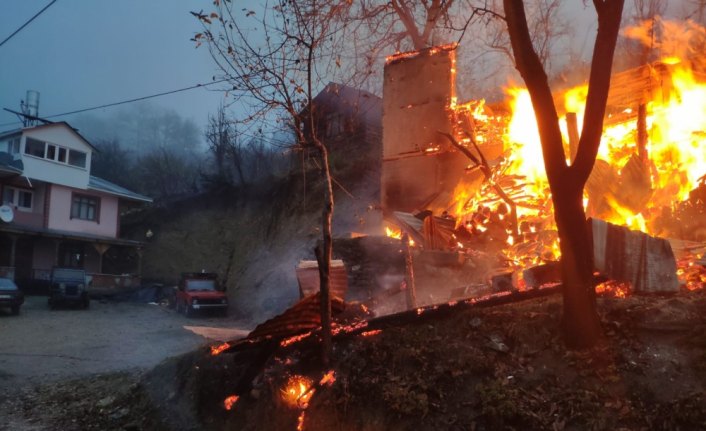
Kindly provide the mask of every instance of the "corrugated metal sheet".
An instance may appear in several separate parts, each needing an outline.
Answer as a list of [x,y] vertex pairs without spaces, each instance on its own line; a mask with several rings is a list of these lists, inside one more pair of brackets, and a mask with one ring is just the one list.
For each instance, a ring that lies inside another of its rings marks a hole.
[[[318,293],[306,297],[288,309],[283,313],[258,325],[248,336],[248,339],[252,339],[264,337],[283,338],[299,334],[319,328],[321,324],[321,309],[320,294]],[[337,298],[331,298],[332,315],[342,312],[344,308],[344,302]]]
[[[300,295],[301,299],[314,294],[320,291],[320,281],[317,261],[306,260],[302,260],[296,268],[297,279],[299,284]],[[331,265],[329,278],[331,298],[337,298],[344,301],[348,288],[348,273],[342,260],[332,260]]]

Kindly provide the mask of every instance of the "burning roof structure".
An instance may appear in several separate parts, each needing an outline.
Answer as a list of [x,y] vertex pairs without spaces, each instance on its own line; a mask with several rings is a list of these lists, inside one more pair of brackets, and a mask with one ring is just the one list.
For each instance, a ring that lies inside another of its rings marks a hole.
[[[389,236],[399,237],[405,231],[420,250],[456,253],[466,259],[478,260],[478,254],[497,258],[486,271],[487,285],[498,273],[512,273],[513,288],[524,289],[523,270],[559,259],[558,239],[536,122],[528,91],[520,87],[507,88],[507,103],[490,107],[481,100],[459,103],[455,90],[455,44],[388,57],[384,79],[382,203]],[[648,291],[678,290],[677,273],[683,286],[694,287],[703,283],[702,267],[694,268],[693,261],[706,250],[700,242],[706,240],[705,198],[706,188],[706,116],[706,75],[699,64],[687,58],[670,57],[613,75],[601,147],[594,169],[585,187],[584,205],[588,217],[594,218],[594,241],[624,252],[605,257],[606,249],[594,250],[596,262],[610,261],[609,279],[623,273],[622,282],[637,284]],[[587,85],[579,85],[554,94],[565,142],[567,162],[573,159],[582,125]],[[642,253],[652,257],[635,263],[625,256]],[[639,231],[655,242],[633,241],[615,238],[640,238]],[[657,280],[647,289],[645,279]],[[679,269],[670,263],[679,260]],[[683,276],[691,272],[691,282]]]

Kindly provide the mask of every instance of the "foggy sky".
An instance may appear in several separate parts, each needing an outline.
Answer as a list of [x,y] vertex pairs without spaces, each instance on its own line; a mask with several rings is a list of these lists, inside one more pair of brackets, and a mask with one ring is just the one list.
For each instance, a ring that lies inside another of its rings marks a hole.
[[[206,47],[197,48],[189,39],[202,28],[196,19],[189,14],[190,10],[213,10],[212,0],[59,0],[0,48],[0,108],[18,109],[27,89],[40,91],[39,116],[46,116],[176,89],[207,82],[218,73]],[[204,129],[209,113],[214,113],[224,96],[222,92],[197,89],[177,94],[152,99],[150,103],[172,109],[185,118],[193,120],[199,128]],[[595,13],[580,0],[574,0],[562,5],[575,30],[571,43],[579,47],[582,55],[590,55],[595,29]],[[50,0],[1,0],[0,5],[0,40],[6,37],[47,4]],[[17,116],[0,110],[0,131],[18,127]],[[120,107],[100,109],[89,114],[109,118],[121,109],[130,109],[130,104]],[[669,0],[669,8],[674,11],[682,10],[689,0]],[[71,122],[76,116],[67,116],[54,119]],[[471,44],[475,41],[469,35],[462,44]],[[627,0],[626,7],[630,7],[633,1]]]
[[[178,1],[172,0],[59,0],[0,48],[0,108],[18,109],[27,89],[40,91],[39,115],[51,115],[176,89],[210,81],[216,70],[206,48],[195,49],[194,43],[189,40],[200,28],[200,24],[189,14],[190,10],[210,10],[213,1],[205,0]],[[223,97],[223,93],[197,89],[153,99],[150,103],[173,109],[183,117],[193,119],[201,129],[205,126],[208,113],[214,112]],[[50,0],[3,0],[0,4],[0,41],[6,37],[46,5]],[[0,110],[0,130],[8,130],[19,126],[15,115]],[[101,109],[90,114],[109,116],[132,105]],[[74,115],[53,119],[71,122]]]

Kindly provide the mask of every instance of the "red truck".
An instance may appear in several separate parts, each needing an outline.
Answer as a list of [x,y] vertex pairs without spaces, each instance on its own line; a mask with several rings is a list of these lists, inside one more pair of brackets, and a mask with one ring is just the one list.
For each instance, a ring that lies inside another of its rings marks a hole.
[[177,312],[190,316],[194,315],[197,311],[210,310],[218,311],[227,315],[228,301],[224,288],[219,285],[216,274],[210,273],[203,272],[199,273],[182,273],[176,292],[175,302]]

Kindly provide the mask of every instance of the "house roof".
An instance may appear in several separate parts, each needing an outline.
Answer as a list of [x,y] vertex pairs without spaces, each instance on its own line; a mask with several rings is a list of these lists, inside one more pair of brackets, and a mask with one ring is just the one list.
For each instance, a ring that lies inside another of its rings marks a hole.
[[99,152],[99,150],[93,145],[74,128],[68,123],[64,121],[59,122],[55,122],[28,127],[16,129],[0,132],[0,139],[9,136],[26,132],[27,131],[34,130],[51,127],[62,126],[67,128],[95,152]]
[[0,177],[13,176],[22,174],[23,170],[23,164],[21,160],[14,159],[12,155],[8,153],[4,152],[0,152]]
[[108,244],[139,247],[145,244],[139,241],[108,237],[80,232],[68,231],[44,228],[11,224],[0,224],[0,232],[14,233],[44,237],[83,241]]
[[314,105],[334,106],[340,111],[350,114],[356,114],[368,121],[375,121],[380,122],[382,117],[382,99],[374,94],[367,91],[341,84],[330,82],[313,100]]
[[129,200],[145,202],[152,202],[153,199],[129,190],[125,188],[104,179],[91,175],[89,179],[88,189],[118,196]]

